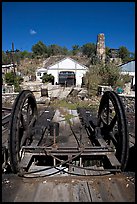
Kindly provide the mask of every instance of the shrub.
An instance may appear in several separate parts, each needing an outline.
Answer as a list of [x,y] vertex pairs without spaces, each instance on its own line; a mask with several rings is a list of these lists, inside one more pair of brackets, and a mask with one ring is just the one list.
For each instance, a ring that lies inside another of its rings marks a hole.
[[54,76],[50,74],[44,73],[43,77],[42,78],[42,82],[44,83],[49,82],[53,83],[54,79]]

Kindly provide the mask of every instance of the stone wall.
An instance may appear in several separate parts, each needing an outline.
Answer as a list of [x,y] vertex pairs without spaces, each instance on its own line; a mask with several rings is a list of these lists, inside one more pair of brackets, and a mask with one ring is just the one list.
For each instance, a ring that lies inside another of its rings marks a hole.
[[126,112],[135,113],[135,96],[120,96],[121,99],[124,105],[125,109]]

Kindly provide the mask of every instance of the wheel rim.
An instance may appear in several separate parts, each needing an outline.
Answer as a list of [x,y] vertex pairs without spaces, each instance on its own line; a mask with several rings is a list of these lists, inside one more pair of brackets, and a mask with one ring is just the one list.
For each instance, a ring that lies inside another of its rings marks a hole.
[[129,141],[128,136],[129,138],[128,131],[126,117],[123,105],[121,100],[119,96],[115,92],[111,91],[106,91],[102,97],[100,103],[98,114],[98,127],[100,127],[102,136],[108,145],[114,150],[115,154],[115,155],[121,164],[121,170],[124,170],[126,166],[128,158],[129,145]]
[[10,126],[9,130],[9,147],[10,159],[11,167],[14,173],[18,172],[20,168],[19,169],[19,164],[21,160],[21,150],[22,146],[30,145],[32,141],[32,129],[34,126],[37,119],[37,107],[35,98],[32,92],[28,90],[23,90],[17,97],[13,105],[13,109],[12,109]]

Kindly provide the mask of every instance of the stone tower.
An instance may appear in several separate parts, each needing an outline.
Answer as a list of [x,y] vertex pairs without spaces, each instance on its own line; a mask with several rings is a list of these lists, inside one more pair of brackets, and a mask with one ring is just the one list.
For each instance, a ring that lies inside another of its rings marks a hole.
[[99,34],[98,33],[97,42],[97,51],[96,49],[97,53],[97,57],[104,62],[105,62],[106,55],[105,52],[105,37],[103,33]]

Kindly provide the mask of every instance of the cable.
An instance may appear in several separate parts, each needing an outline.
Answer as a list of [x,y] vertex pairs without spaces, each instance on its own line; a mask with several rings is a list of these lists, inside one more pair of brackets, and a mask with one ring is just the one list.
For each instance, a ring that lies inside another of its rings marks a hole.
[[[24,175],[26,174],[30,174],[39,172],[48,170],[56,167],[64,164],[72,160],[81,155],[84,150],[84,149],[79,152],[81,153],[79,153],[73,157],[68,159],[65,161],[61,162],[61,163],[54,166],[50,166],[52,167],[42,169],[29,172],[24,172],[26,173],[20,172],[18,174],[18,176],[25,177]],[[31,176],[30,178],[32,178]],[[55,172],[54,173],[55,175]]]
[[[70,119],[69,122],[70,128],[77,142],[79,147],[81,147],[81,144],[76,135],[71,125]],[[83,141],[82,144],[84,147]],[[81,136],[81,135],[80,134],[80,136]]]
[[[60,170],[63,171],[65,173],[67,173],[71,175],[81,176],[85,176],[83,177],[88,176],[102,176],[111,174],[111,172],[106,173],[102,174],[98,174],[90,175],[91,174],[87,175],[79,174],[71,172],[67,171],[69,172],[67,172],[63,169]],[[58,170],[58,168],[56,166],[55,168]]]
[[[70,165],[69,165],[77,168],[80,168],[80,169],[85,169],[85,170],[92,170],[92,171],[110,171],[110,172],[115,172],[116,171],[116,169],[93,169],[93,168],[81,167],[81,166],[77,166],[77,165],[71,164],[67,162],[66,164]],[[59,158],[55,157],[55,156],[51,155],[52,157],[55,158],[56,160],[62,161]],[[121,171],[121,170],[119,169]],[[117,169],[118,170],[118,169]]]

